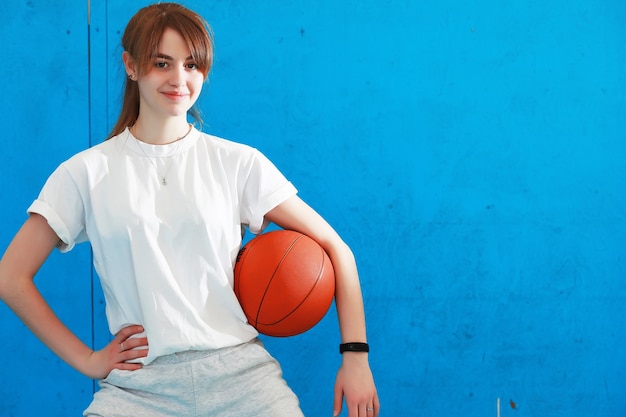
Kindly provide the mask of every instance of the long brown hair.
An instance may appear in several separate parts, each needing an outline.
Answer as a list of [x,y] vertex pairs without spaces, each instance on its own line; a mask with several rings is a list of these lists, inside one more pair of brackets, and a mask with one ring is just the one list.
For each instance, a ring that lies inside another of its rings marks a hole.
[[[213,62],[213,39],[211,29],[204,19],[196,13],[176,3],[158,3],[140,9],[129,21],[122,38],[122,46],[130,55],[135,63],[138,77],[150,71],[154,59],[158,53],[158,48],[162,35],[167,28],[173,29],[180,33],[190,49],[191,56],[206,80]],[[139,90],[137,82],[126,79],[121,113],[108,138],[118,135],[127,127],[132,126],[137,120],[139,113]],[[195,105],[189,111],[190,115],[199,122],[203,122]]]

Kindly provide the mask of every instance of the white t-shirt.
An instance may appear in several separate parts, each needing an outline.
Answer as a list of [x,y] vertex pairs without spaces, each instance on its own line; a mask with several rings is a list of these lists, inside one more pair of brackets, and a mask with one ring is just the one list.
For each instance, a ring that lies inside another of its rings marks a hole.
[[[247,225],[254,234],[263,230],[265,213],[297,193],[296,189],[267,158],[254,148],[208,135],[193,129],[187,137],[173,144],[154,146],[138,142],[127,130],[119,135],[74,156],[59,166],[47,181],[39,196],[27,210],[45,217],[62,242],[61,251],[70,251],[77,242],[90,241],[93,250],[94,266],[101,280],[106,302],[106,313],[111,333],[115,334],[126,325],[140,324],[145,327],[150,349],[149,356],[140,361],[146,364],[160,356],[180,351],[212,349],[244,343],[257,336],[256,330],[248,324],[233,291],[233,266],[242,242],[242,228]],[[167,184],[160,182],[165,175]]]

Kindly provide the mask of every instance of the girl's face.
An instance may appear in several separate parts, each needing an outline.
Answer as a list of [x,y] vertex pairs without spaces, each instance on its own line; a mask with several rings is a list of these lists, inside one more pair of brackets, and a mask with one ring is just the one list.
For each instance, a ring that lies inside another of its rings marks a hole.
[[152,67],[149,71],[138,78],[138,84],[140,95],[140,115],[151,117],[171,117],[186,116],[187,112],[193,105],[199,97],[205,77],[193,60],[188,46],[180,34],[171,28],[167,28],[163,34],[158,49],[158,55],[154,57]]

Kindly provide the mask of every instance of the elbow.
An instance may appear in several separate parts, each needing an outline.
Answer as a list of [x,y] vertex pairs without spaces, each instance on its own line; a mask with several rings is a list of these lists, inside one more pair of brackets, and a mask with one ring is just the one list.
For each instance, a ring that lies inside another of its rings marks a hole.
[[5,265],[1,259],[0,262],[0,300],[8,304],[8,301],[13,298],[21,291],[22,287],[20,287],[20,280],[15,279],[11,273],[10,274]]
[[356,262],[354,255],[350,247],[342,240],[338,238],[332,241],[322,243],[321,245],[327,253],[331,261],[335,265],[340,264],[344,265],[349,264],[355,264]]

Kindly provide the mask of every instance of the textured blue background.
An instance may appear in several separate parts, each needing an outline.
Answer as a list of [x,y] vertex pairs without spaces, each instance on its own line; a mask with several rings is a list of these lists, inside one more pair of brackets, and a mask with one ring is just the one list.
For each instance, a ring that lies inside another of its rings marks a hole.
[[[624,120],[626,109],[626,3],[617,0],[437,1],[366,0],[281,2],[264,0],[197,2],[185,3],[203,14],[215,29],[216,64],[201,101],[206,131],[259,147],[297,185],[301,195],[337,228],[358,257],[367,311],[371,358],[385,415],[438,416],[496,416],[496,398],[502,398],[501,416],[626,416],[626,354],[623,347],[626,330],[626,148]],[[114,0],[91,2],[91,26],[85,0],[32,1],[0,3],[0,36],[3,40],[1,127],[5,143],[0,171],[1,251],[26,217],[24,212],[53,168],[76,151],[103,140],[119,110],[121,72],[119,37],[129,17],[146,2]],[[57,360],[1,304],[0,416],[79,416],[93,393],[93,383]],[[263,339],[279,359],[308,416],[331,415],[334,375],[339,362],[336,318],[333,310],[317,327],[303,335],[287,339]],[[36,279],[58,313],[84,340],[100,348],[108,339],[97,280],[92,276],[88,246],[68,255],[55,254]]]

